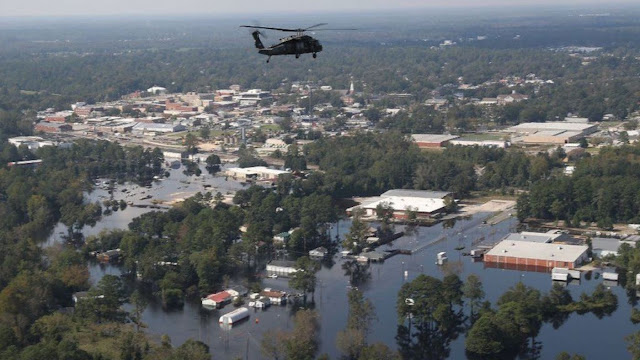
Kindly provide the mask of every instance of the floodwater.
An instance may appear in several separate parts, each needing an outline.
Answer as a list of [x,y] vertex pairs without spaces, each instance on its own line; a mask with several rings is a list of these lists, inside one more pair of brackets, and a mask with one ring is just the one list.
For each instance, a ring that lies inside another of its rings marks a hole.
[[[514,217],[493,226],[481,223],[492,214],[481,213],[465,220],[460,220],[446,227],[441,223],[431,227],[420,227],[417,235],[403,237],[379,249],[421,249],[412,255],[397,255],[380,264],[372,264],[370,268],[371,279],[359,287],[375,306],[377,317],[369,338],[370,343],[380,341],[393,348],[397,348],[395,337],[398,323],[395,307],[398,291],[403,283],[412,280],[421,273],[442,278],[445,269],[435,264],[436,254],[444,250],[450,259],[446,270],[456,272],[463,280],[472,273],[481,277],[487,300],[494,303],[501,294],[519,281],[545,292],[551,289],[552,283],[550,274],[486,268],[482,262],[473,262],[472,258],[463,256],[462,252],[468,252],[478,240],[496,241],[515,229],[517,221]],[[260,342],[264,333],[278,329],[289,330],[293,327],[292,317],[294,312],[291,306],[272,306],[265,310],[252,310],[250,319],[229,329],[222,329],[218,324],[218,317],[234,309],[230,304],[219,310],[204,310],[198,300],[186,301],[183,309],[166,311],[157,300],[150,302],[143,315],[143,322],[147,324],[147,332],[155,338],[168,334],[176,347],[190,338],[202,341],[210,346],[211,352],[216,359],[229,359],[234,358],[261,359]],[[629,359],[624,338],[638,329],[630,321],[631,308],[624,289],[615,285],[612,289],[618,297],[618,309],[610,316],[599,319],[592,314],[579,315],[574,314],[556,330],[548,323],[543,326],[537,339],[542,345],[540,359],[554,358],[562,351],[581,354],[594,359]],[[347,316],[347,295],[349,280],[341,266],[344,260],[334,255],[332,267],[324,265],[319,273],[314,305],[320,316],[320,348],[318,354],[327,353],[333,358],[340,357],[335,345],[337,332],[345,327]],[[169,196],[178,192],[217,191],[224,193],[242,188],[240,184],[207,174],[203,180],[193,181],[194,177],[185,177],[180,170],[173,170],[169,179],[155,183],[152,189],[138,188],[134,197],[138,199],[142,190],[156,198]],[[129,207],[105,217],[94,227],[84,229],[85,236],[96,234],[103,229],[126,228],[132,218],[152,209]],[[602,278],[586,280],[584,276],[580,285],[567,285],[575,300],[583,292],[591,293]],[[95,283],[106,274],[121,274],[120,268],[110,265],[90,265],[91,280]],[[449,359],[464,359],[464,333],[450,343]],[[289,289],[285,278],[263,279],[264,286],[284,290]],[[333,235],[344,236],[350,225],[350,221],[342,221],[331,229]],[[98,190],[88,196],[92,201],[106,195],[106,191]],[[53,232],[50,242],[56,241],[58,233],[66,229],[62,227]],[[203,189],[204,183],[211,184],[216,188]],[[454,248],[462,246],[466,249],[459,251]]]

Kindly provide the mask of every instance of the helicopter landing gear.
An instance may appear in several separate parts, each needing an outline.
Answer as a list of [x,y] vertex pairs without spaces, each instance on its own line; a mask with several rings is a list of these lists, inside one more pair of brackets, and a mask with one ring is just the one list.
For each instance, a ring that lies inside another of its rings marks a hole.
[[300,56],[301,55],[296,53],[295,56],[295,57],[297,60]]
[[317,54],[315,53],[313,53],[312,56],[314,59],[317,58]]
[[266,63],[269,63],[271,57],[270,55],[266,61]]

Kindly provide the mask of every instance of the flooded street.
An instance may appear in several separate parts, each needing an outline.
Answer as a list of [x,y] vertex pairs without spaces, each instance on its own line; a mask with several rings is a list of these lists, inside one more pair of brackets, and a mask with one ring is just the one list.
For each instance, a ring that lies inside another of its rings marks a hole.
[[[501,294],[519,281],[546,293],[552,286],[551,275],[547,273],[536,273],[488,268],[461,253],[470,251],[480,239],[489,242],[496,241],[515,230],[518,221],[512,217],[495,225],[482,224],[492,213],[480,212],[466,219],[427,227],[420,227],[416,235],[401,237],[391,244],[380,247],[379,250],[394,249],[417,250],[411,255],[396,255],[379,264],[370,264],[370,280],[359,287],[375,307],[377,315],[368,342],[381,341],[395,349],[398,318],[395,307],[398,291],[404,282],[410,281],[422,273],[441,278],[445,271],[455,272],[464,280],[470,274],[477,274],[482,280],[487,300],[494,303]],[[292,329],[292,306],[272,306],[264,310],[251,310],[251,318],[229,329],[222,329],[218,324],[218,317],[234,309],[230,304],[219,310],[204,310],[198,300],[187,300],[181,310],[165,311],[157,299],[150,302],[143,315],[143,321],[154,340],[167,333],[175,347],[190,338],[205,342],[216,359],[244,358],[261,359],[260,342],[264,333],[278,329]],[[589,354],[589,358],[629,358],[623,338],[636,330],[629,318],[631,309],[624,289],[617,285],[613,290],[618,297],[619,307],[611,316],[598,319],[592,314],[579,315],[574,314],[561,326],[562,336],[549,324],[545,324],[536,340],[542,342],[541,359],[553,358],[562,351],[573,353]],[[341,266],[345,260],[335,255],[330,266],[324,265],[319,273],[314,305],[320,316],[320,349],[318,354],[326,353],[337,359],[339,355],[335,345],[337,332],[345,327],[347,316],[347,295],[349,280]],[[132,201],[136,204],[149,205],[153,199],[168,201],[206,191],[227,193],[243,188],[243,185],[220,176],[202,175],[201,179],[185,176],[180,168],[171,170],[170,178],[155,183],[151,189],[128,185],[117,185],[113,196],[117,200]],[[129,206],[124,210],[103,217],[94,227],[84,227],[83,232],[85,236],[95,235],[104,229],[125,229],[133,218],[154,209]],[[120,275],[121,269],[113,265],[91,264],[90,269],[91,280],[94,284],[106,274]],[[581,292],[591,293],[601,279],[584,280],[578,285],[568,285],[574,299],[579,298]],[[449,359],[465,359],[463,334],[450,343]],[[268,279],[263,280],[263,286],[288,291],[288,282],[286,278]],[[59,224],[47,241],[48,245],[61,241],[67,227]],[[341,238],[349,229],[350,221],[342,221],[331,229],[333,239],[338,232]],[[101,201],[108,198],[107,190],[98,189],[87,196],[90,201]],[[445,267],[435,265],[436,254],[444,250],[450,259]],[[152,195],[152,199],[138,200],[147,195]]]

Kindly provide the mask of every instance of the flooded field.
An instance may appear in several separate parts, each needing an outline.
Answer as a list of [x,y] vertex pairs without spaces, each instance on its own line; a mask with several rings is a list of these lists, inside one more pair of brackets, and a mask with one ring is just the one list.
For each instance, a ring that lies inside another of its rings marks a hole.
[[[501,294],[519,281],[545,292],[552,287],[550,274],[486,268],[484,264],[464,255],[480,241],[495,242],[516,228],[517,220],[511,216],[494,225],[483,223],[495,213],[478,212],[464,220],[444,222],[431,227],[420,227],[416,235],[402,237],[378,250],[395,249],[413,250],[413,255],[396,255],[379,264],[370,265],[370,279],[359,287],[375,306],[377,315],[368,341],[381,341],[396,349],[397,316],[395,308],[397,293],[401,285],[422,273],[441,278],[445,271],[456,272],[463,280],[470,274],[477,274],[482,280],[487,300],[494,303]],[[169,335],[174,345],[178,345],[190,338],[202,341],[209,345],[215,358],[224,359],[238,357],[261,360],[260,343],[263,334],[274,329],[292,329],[293,306],[272,306],[264,310],[251,310],[251,318],[229,329],[220,328],[218,318],[234,308],[230,305],[218,310],[205,310],[197,299],[186,302],[181,310],[165,311],[157,300],[151,301],[143,315],[143,322],[148,325],[148,332],[158,339],[163,334]],[[579,315],[574,314],[557,330],[548,324],[544,325],[537,339],[542,345],[540,359],[549,359],[564,351],[583,354],[590,358],[629,358],[623,338],[637,329],[629,320],[631,309],[624,289],[614,285],[613,290],[618,297],[619,307],[611,316],[600,319],[591,314]],[[339,356],[335,344],[337,332],[345,327],[347,315],[347,295],[349,279],[342,267],[343,259],[336,255],[318,274],[318,284],[313,305],[320,315],[320,353],[328,353],[333,359]],[[203,176],[201,180],[186,176],[179,170],[172,170],[169,179],[154,183],[151,189],[130,185],[118,186],[114,199],[139,198],[148,194],[154,199],[170,200],[174,197],[189,196],[199,191],[226,192],[243,188],[242,184],[219,177]],[[134,217],[153,209],[130,206],[105,217],[95,226],[83,229],[85,236],[96,234],[103,229],[125,228]],[[121,270],[113,265],[95,264],[90,266],[91,280],[95,283],[106,274],[120,274]],[[464,334],[451,341],[447,349],[449,359],[464,359]],[[585,280],[578,285],[568,285],[573,297],[578,298],[581,292],[590,293],[602,279]],[[281,290],[288,290],[287,278],[272,279],[266,278],[263,286]],[[336,235],[343,237],[350,227],[350,221],[342,221],[331,229],[333,239]],[[48,240],[49,244],[60,241],[67,228],[59,225]],[[436,253],[446,251],[450,262],[444,267],[435,264]],[[108,195],[106,190],[99,189],[88,195],[91,201],[99,200]]]

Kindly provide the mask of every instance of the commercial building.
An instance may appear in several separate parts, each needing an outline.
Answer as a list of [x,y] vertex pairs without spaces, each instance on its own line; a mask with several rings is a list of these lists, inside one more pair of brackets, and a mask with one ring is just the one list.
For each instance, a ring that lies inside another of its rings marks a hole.
[[484,255],[485,264],[489,267],[505,268],[548,272],[555,267],[559,267],[573,269],[587,259],[588,246],[584,245],[571,245],[551,243],[523,241],[504,240],[500,242]]
[[290,174],[290,171],[271,169],[264,166],[255,166],[257,167],[239,168],[230,168],[225,171],[225,175],[241,181],[256,180],[262,180],[260,181],[268,180],[273,181],[277,180],[280,175]]
[[590,124],[571,122],[532,122],[528,123],[522,123],[518,125],[507,128],[504,132],[526,135],[533,135],[533,134],[545,131],[560,131],[577,132],[586,135],[592,134],[598,130],[598,126],[595,124]]
[[458,136],[451,135],[437,134],[412,134],[411,136],[413,141],[422,149],[427,148],[434,148],[443,147],[447,145],[450,141],[458,138]]
[[379,197],[371,198],[359,205],[346,210],[347,214],[351,215],[354,209],[359,208],[364,209],[367,216],[375,216],[378,205],[388,206],[393,208],[393,217],[399,219],[403,219],[407,217],[407,210],[416,211],[416,217],[425,218],[444,211],[445,205],[445,198],[452,195],[450,192],[440,192],[416,190],[394,189],[384,193]]

